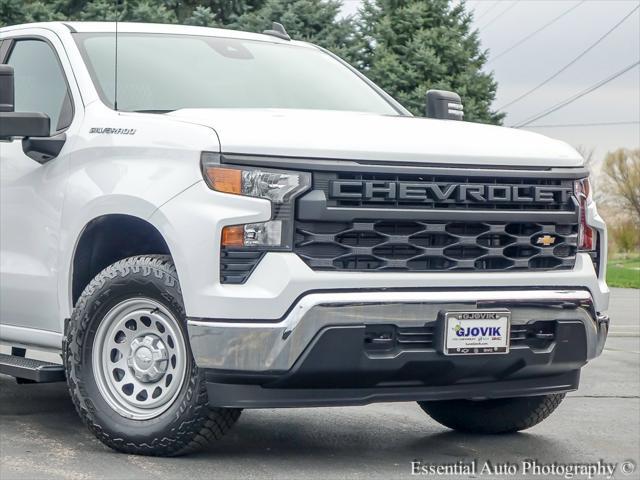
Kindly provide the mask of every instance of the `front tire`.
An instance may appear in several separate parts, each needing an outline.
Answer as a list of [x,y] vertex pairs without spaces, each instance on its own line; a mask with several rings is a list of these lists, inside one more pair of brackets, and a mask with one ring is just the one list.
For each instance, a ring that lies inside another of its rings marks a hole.
[[478,401],[467,400],[433,401],[418,402],[421,408],[438,423],[454,430],[470,433],[496,434],[509,433],[527,429],[543,421],[558,407],[565,395],[564,393],[540,396],[494,399]]
[[108,267],[95,277],[82,294],[71,317],[65,339],[64,360],[71,397],[81,418],[98,439],[111,448],[126,453],[160,456],[180,455],[201,449],[227,432],[240,416],[240,409],[209,408],[204,374],[196,366],[189,346],[183,302],[176,271],[170,257],[153,255],[127,258]]

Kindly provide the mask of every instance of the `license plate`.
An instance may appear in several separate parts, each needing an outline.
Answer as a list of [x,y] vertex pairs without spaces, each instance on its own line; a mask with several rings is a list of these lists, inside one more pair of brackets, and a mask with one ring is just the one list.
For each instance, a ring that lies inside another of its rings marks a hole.
[[510,311],[490,311],[446,312],[445,317],[445,331],[444,354],[449,355],[503,354],[509,352],[510,326]]

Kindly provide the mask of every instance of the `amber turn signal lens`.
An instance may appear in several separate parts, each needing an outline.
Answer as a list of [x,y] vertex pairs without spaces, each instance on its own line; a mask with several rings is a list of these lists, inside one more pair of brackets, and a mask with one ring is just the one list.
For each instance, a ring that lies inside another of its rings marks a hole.
[[244,226],[240,225],[236,226],[228,226],[223,228],[222,233],[222,238],[221,242],[224,247],[244,247]]
[[206,175],[212,188],[217,191],[225,193],[241,194],[242,188],[242,171],[237,169],[232,169],[217,167],[208,167],[206,170]]

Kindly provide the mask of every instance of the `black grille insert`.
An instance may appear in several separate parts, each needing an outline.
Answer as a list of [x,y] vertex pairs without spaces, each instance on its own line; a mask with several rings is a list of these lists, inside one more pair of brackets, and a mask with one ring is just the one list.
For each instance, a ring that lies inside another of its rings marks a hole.
[[577,247],[577,225],[565,225],[534,223],[503,222],[471,223],[448,223],[425,221],[361,221],[327,225],[326,222],[296,222],[296,236],[294,250],[310,267],[316,270],[389,271],[438,271],[475,270],[481,271],[570,269],[574,266]]

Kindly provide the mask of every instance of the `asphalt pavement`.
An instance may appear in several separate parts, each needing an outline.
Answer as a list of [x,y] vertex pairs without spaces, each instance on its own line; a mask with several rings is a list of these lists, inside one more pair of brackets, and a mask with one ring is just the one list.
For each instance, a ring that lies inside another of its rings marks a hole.
[[[244,411],[237,425],[224,439],[203,453],[175,459],[153,458],[119,454],[106,448],[89,433],[77,417],[64,384],[18,385],[10,377],[0,376],[0,479],[121,479],[140,478],[157,480],[182,478],[197,479],[277,478],[282,479],[320,478],[324,479],[393,478],[412,478],[412,461],[435,465],[458,464],[460,469],[476,460],[478,470],[488,461],[493,469],[518,468],[516,475],[476,475],[477,478],[532,478],[532,471],[523,477],[522,462],[526,459],[537,460],[541,478],[553,478],[542,470],[555,462],[561,465],[603,462],[617,464],[615,479],[639,479],[640,438],[640,290],[614,289],[611,302],[612,332],[602,356],[584,368],[580,389],[568,395],[558,409],[543,423],[524,432],[502,436],[470,435],[455,433],[434,422],[413,403],[379,404],[362,407]],[[625,475],[623,468],[636,470]],[[459,478],[455,474],[438,478]]]

